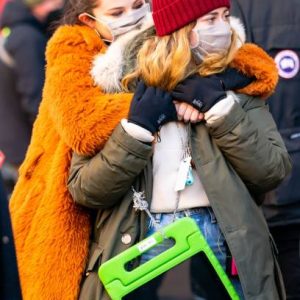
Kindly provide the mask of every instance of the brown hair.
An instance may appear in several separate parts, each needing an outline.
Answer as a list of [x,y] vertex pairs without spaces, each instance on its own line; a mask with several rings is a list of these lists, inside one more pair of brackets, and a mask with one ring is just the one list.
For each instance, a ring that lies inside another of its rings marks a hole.
[[68,25],[83,24],[79,21],[78,17],[80,14],[85,12],[91,14],[92,14],[92,10],[99,5],[100,0],[67,0],[65,5],[64,8],[64,12],[62,17],[60,21],[60,25]]

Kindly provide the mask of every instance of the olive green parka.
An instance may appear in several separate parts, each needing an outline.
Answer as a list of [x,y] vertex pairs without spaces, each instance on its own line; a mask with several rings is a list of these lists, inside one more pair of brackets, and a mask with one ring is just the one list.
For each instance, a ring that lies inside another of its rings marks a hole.
[[[259,205],[263,201],[264,193],[275,188],[291,170],[290,159],[265,102],[258,98],[233,93],[236,102],[228,115],[222,117],[212,124],[200,123],[196,125],[190,125],[190,139],[193,160],[198,174],[231,252],[236,261],[240,279],[246,300],[270,300],[285,299],[284,287],[276,258],[276,249]],[[133,209],[133,196],[132,185],[136,191],[144,191],[150,206],[152,195],[152,146],[138,141],[128,134],[119,124],[101,151],[93,157],[79,155],[74,152],[71,164],[68,186],[75,202],[97,212],[86,270],[79,299],[104,300],[109,299],[98,277],[97,271],[101,264],[144,238],[146,230],[145,226],[147,215]],[[119,47],[122,41],[110,48],[108,57],[113,57],[113,62],[123,62],[123,75],[135,68],[137,51],[148,37],[154,34],[151,28],[146,32],[135,37],[122,55]],[[266,75],[271,72],[261,72],[264,62],[264,70],[272,66],[272,61],[266,62],[264,54],[258,54],[257,49],[252,46],[252,50],[258,55],[249,68],[240,55],[240,62],[232,67],[244,69],[251,76],[258,72],[261,85],[266,90],[273,90],[274,86]],[[106,57],[99,57],[98,66],[98,77],[93,78],[100,87],[111,86],[111,82],[117,82],[115,75],[117,67],[109,65]]]
[[[274,300],[285,299],[284,287],[276,258],[276,249],[261,210],[260,205],[264,193],[275,188],[292,169],[288,154],[271,115],[265,102],[259,99],[243,95],[234,95],[236,101],[230,113],[209,126],[205,123],[191,124],[190,139],[193,160],[198,174],[231,252],[236,261],[240,279],[246,300]],[[109,299],[97,275],[98,267],[104,262],[144,238],[146,214],[133,210],[133,198],[132,185],[138,191],[145,191],[147,200],[151,203],[152,181],[152,146],[138,141],[126,133],[119,124],[102,150],[93,157],[73,155],[68,186],[74,200],[79,204],[97,211],[97,214],[86,272],[82,285],[80,299],[100,300]]]

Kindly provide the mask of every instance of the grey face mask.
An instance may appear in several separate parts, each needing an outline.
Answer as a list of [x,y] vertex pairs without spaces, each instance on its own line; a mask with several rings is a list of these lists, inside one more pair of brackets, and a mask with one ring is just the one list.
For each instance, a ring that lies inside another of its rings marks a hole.
[[87,13],[85,14],[87,15],[91,18],[102,24],[106,25],[110,31],[113,37],[113,39],[108,42],[112,42],[115,38],[132,30],[140,25],[144,20],[146,16],[150,11],[150,5],[148,4],[144,4],[141,8],[137,9],[136,9],[127,15],[117,20],[113,21],[107,21],[103,18],[97,18]]
[[200,28],[191,30],[197,35],[197,42],[195,46],[191,50],[194,56],[197,63],[201,63],[208,54],[215,54],[213,53],[220,54],[225,53],[230,49],[232,33],[230,24],[226,22],[218,22],[217,24],[205,26],[201,26]]

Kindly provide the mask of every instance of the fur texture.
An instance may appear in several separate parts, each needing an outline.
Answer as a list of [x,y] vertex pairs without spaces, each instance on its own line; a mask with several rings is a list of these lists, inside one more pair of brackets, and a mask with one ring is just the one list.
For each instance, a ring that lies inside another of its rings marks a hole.
[[121,80],[123,75],[124,63],[124,52],[128,43],[134,39],[138,35],[145,30],[153,26],[153,21],[150,13],[146,18],[143,24],[140,29],[135,30],[123,35],[119,38],[113,43],[111,45],[105,53],[98,54],[94,59],[92,68],[91,75],[96,85],[102,88],[103,92],[111,93],[122,92]]
[[238,18],[234,17],[230,17],[230,24],[232,28],[237,34],[240,40],[239,48],[240,47],[246,42],[246,35],[245,28],[241,21]]
[[257,78],[254,82],[245,88],[237,91],[238,92],[254,96],[258,96],[264,99],[268,98],[274,92],[279,79],[276,65],[274,61],[268,54],[255,44],[244,44],[246,40],[246,34],[244,26],[239,19],[234,17],[230,17],[230,21],[231,27],[235,30],[239,37],[241,42],[239,50],[235,58],[231,64],[231,67],[238,69],[242,73],[248,75],[246,76]]
[[[67,181],[72,151],[89,156],[99,151],[103,146],[120,120],[127,116],[132,94],[105,94],[93,81],[89,73],[95,54],[106,52],[106,47],[93,30],[83,26],[63,26],[55,33],[48,45],[46,54],[47,58],[46,79],[40,111],[34,126],[32,138],[25,160],[20,169],[20,176],[11,199],[10,205],[23,298],[25,300],[77,299],[80,286],[80,282],[88,255],[89,240],[91,229],[91,219],[88,211],[75,205],[67,189]],[[245,72],[249,71],[256,58],[254,53],[249,50],[236,58],[244,61],[236,62]],[[265,53],[261,58],[262,65],[254,70],[267,76],[264,63],[270,63]],[[257,93],[270,89],[265,80],[260,87],[260,91],[253,89]],[[275,70],[268,69],[270,78]]]
[[269,97],[274,93],[277,84],[279,79],[278,72],[276,65],[273,59],[264,51],[259,47],[254,44],[246,44],[240,48],[235,58],[231,64],[231,67],[238,69],[241,72],[247,75],[247,76],[257,78],[254,82],[242,89],[237,91],[238,92],[254,96],[262,97],[260,98],[265,99]]

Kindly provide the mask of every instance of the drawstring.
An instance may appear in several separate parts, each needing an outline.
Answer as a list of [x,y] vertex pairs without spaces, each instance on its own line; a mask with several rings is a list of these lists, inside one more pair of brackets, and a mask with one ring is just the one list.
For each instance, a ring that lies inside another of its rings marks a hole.
[[156,137],[156,142],[158,143],[162,142],[161,141],[160,128],[157,132]]

